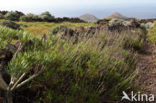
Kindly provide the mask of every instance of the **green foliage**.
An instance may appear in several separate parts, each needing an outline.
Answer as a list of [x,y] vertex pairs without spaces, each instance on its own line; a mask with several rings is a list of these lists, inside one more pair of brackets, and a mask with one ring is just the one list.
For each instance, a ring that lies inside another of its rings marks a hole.
[[30,13],[24,16],[21,16],[20,19],[22,21],[30,22],[35,21],[40,21],[49,22],[54,20],[56,18],[53,16],[48,12],[43,12],[42,14],[38,15],[37,15]]
[[38,21],[39,19],[38,15],[35,15],[31,13],[28,14],[24,16],[21,16],[20,19],[20,21],[24,21],[29,22],[34,21]]
[[156,23],[155,21],[153,28],[149,30],[149,32],[147,36],[148,41],[153,42],[151,43],[156,44]]
[[15,21],[19,20],[19,16],[17,12],[10,11],[12,12],[8,12],[5,16],[5,20],[6,19],[10,20]]
[[[125,36],[123,46],[125,47],[123,48],[131,49],[139,51],[144,51],[144,44],[146,36],[146,33],[143,33],[145,32],[139,29],[135,29],[135,31],[131,31],[133,32],[131,34],[127,33],[130,35]],[[136,34],[137,32],[137,36]]]
[[128,21],[124,21],[122,24],[125,26],[132,26],[132,23]]
[[56,18],[55,17],[51,15],[48,11],[44,12],[43,13],[39,15],[39,17],[42,21],[49,22],[47,21],[52,21]]
[[147,29],[152,29],[154,27],[154,23],[150,22],[144,24],[143,22],[141,25],[142,26],[146,28]]
[[113,18],[115,19],[112,19],[109,21],[109,25],[117,25],[130,26],[132,25],[131,22],[121,19]]
[[13,29],[21,29],[19,24],[16,23],[12,21],[3,21],[1,23],[0,22],[1,26],[3,26]]
[[0,19],[4,19],[4,14],[3,16],[0,12]]
[[26,21],[26,22],[30,21],[28,17],[26,16],[21,16],[20,19],[20,21]]
[[112,19],[109,21],[109,25],[116,25],[117,24],[122,25],[122,22],[125,20],[119,19],[113,18],[115,19]]
[[22,37],[23,37],[23,31],[19,31],[7,28],[0,26],[0,38],[2,41],[6,41],[12,39],[12,40],[16,40]]
[[127,91],[134,90],[135,85],[131,84],[136,80],[137,70],[136,62],[134,56],[131,51],[131,47],[127,46],[130,50],[125,49],[124,44],[128,42],[126,38],[130,38],[131,41],[136,42],[140,40],[144,36],[140,36],[140,31],[135,30],[135,32],[132,31],[113,34],[110,34],[106,32],[101,33],[88,39],[80,39],[81,41],[76,44],[58,38],[54,35],[48,35],[47,39],[48,40],[44,41],[40,38],[31,36],[31,35],[25,32],[12,30],[6,28],[0,27],[0,38],[3,42],[3,44],[10,39],[16,40],[20,41],[23,45],[32,40],[33,45],[28,45],[26,52],[21,52],[16,55],[11,61],[7,67],[10,74],[17,76],[26,71],[30,72],[29,75],[32,75],[33,72],[36,72],[44,66],[46,69],[46,71],[36,79],[31,82],[28,86],[30,90],[35,92],[35,102],[58,103],[62,102],[71,103],[91,103],[108,102],[105,100],[119,100],[121,95],[122,91]]
[[51,32],[52,34],[56,34],[60,32],[65,32],[66,29],[67,31],[67,26],[63,25],[58,26],[54,27],[52,31]]
[[[63,101],[70,102],[76,101],[76,103],[83,103],[87,102],[90,103],[95,102],[99,102],[99,98],[102,94],[103,98],[107,98],[118,99],[120,94],[123,90],[127,90],[132,87],[130,85],[135,75],[136,70],[135,72],[136,65],[135,60],[130,53],[121,48],[119,48],[116,44],[117,48],[112,48],[108,46],[109,44],[101,42],[103,43],[101,45],[97,45],[97,42],[102,38],[98,37],[87,41],[87,42],[82,43],[74,45],[73,44],[62,42],[64,41],[57,42],[47,54],[52,60],[51,65],[53,66],[49,66],[49,70],[41,77],[45,81],[47,81],[47,85],[51,91],[47,99],[47,95],[46,94],[43,98],[44,101],[49,99],[50,100],[46,102],[59,102]],[[101,50],[102,46],[105,45],[102,51]],[[38,80],[41,82],[41,79]],[[105,34],[100,34],[103,35]],[[116,43],[118,42],[117,40]]]

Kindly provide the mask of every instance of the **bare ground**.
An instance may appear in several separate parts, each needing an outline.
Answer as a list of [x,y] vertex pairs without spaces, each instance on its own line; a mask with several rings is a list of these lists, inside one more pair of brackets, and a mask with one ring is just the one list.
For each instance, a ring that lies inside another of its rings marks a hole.
[[145,93],[150,94],[154,94],[156,97],[156,46],[151,44],[147,44],[146,48],[145,46],[146,49],[144,53],[138,53],[138,57],[139,67],[140,68],[139,71],[139,77],[140,75],[139,84],[139,88],[142,88],[144,92]]

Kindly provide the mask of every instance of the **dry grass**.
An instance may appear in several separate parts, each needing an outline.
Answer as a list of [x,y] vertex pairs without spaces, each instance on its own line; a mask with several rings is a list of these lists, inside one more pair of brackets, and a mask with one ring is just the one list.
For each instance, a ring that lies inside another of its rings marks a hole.
[[59,23],[55,23],[41,22],[16,22],[19,24],[24,24],[28,26],[26,27],[21,27],[26,31],[27,31],[36,36],[41,36],[48,33],[55,27],[59,25],[64,25],[70,28],[75,29],[76,27],[83,26],[85,27],[90,26],[95,26],[95,24],[87,23],[73,23],[67,22]]
[[[21,26],[23,30],[28,32],[35,36],[41,36],[45,34],[47,34],[55,27],[59,25],[64,25],[70,28],[75,29],[76,27],[83,26],[85,27],[90,26],[94,26],[97,24],[89,23],[77,23],[65,22],[61,23],[47,22],[23,22],[19,21],[21,22],[15,22],[22,25]],[[0,23],[2,21],[6,21],[4,19],[0,19]]]

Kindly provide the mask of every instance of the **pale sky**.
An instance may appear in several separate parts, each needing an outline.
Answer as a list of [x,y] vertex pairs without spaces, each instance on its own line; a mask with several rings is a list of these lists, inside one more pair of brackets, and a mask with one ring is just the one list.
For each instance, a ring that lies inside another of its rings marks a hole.
[[100,18],[102,18],[109,15],[114,12],[119,12],[124,15],[126,16],[142,18],[152,18],[156,17],[156,11],[155,13],[156,7],[156,0],[2,0],[0,4],[0,10],[18,10],[23,12],[26,13],[32,12],[33,13],[38,14],[44,11],[49,11],[55,16],[66,16],[73,17],[82,15],[86,13],[89,13],[94,15]]

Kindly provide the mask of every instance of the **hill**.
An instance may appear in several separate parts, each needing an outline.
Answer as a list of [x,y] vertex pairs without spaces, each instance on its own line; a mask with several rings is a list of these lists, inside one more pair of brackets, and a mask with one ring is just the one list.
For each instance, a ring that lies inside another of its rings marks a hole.
[[93,15],[89,14],[85,14],[79,17],[80,19],[85,21],[88,22],[97,22],[99,19]]
[[121,14],[117,12],[114,13],[106,18],[115,18],[124,19],[128,19],[128,17],[124,16]]

